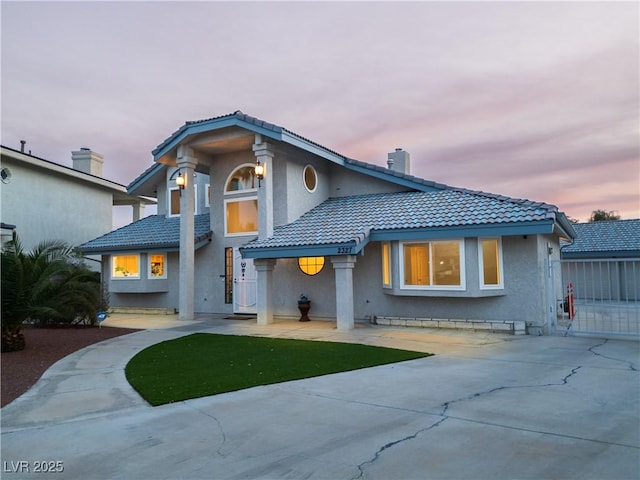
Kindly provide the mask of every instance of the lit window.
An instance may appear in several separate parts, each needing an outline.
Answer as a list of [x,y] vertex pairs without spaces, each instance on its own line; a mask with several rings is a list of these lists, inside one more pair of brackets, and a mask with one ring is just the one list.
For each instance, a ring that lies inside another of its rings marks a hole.
[[388,242],[382,242],[382,279],[383,287],[391,287],[391,266],[390,243]]
[[149,254],[149,278],[153,279],[166,278],[166,254]]
[[462,241],[443,241],[402,243],[402,273],[403,287],[410,288],[455,289],[464,288],[464,265]]
[[459,242],[433,242],[431,245],[432,249],[433,269],[433,285],[460,286],[460,246]]
[[170,215],[180,215],[180,192],[179,188],[171,188],[170,191]]
[[317,184],[317,175],[315,170],[313,166],[307,165],[304,169],[303,174],[303,178],[305,187],[307,191],[311,192],[315,191]]
[[480,275],[480,287],[484,289],[487,288],[503,288],[502,259],[502,251],[500,239],[481,239],[479,243]]
[[112,278],[140,278],[139,267],[139,255],[118,255],[112,257]]
[[[181,189],[173,187],[169,189],[169,211],[171,216],[176,216],[180,215],[180,209]],[[196,200],[194,206],[194,214],[197,214],[197,203],[197,185],[194,185],[194,196]]]
[[308,275],[315,275],[319,273],[323,269],[325,262],[325,257],[302,257],[298,259],[298,265],[302,272]]
[[404,285],[411,286],[425,286],[430,285],[430,280],[429,243],[423,244],[404,244],[403,248],[404,254]]
[[225,235],[239,235],[256,234],[258,230],[258,208],[257,199],[253,199],[234,201],[225,201],[225,216],[226,214],[225,231]]
[[226,183],[225,192],[228,193],[236,192],[244,190],[256,190],[256,181],[254,171],[256,165],[248,164],[238,168],[231,174]]

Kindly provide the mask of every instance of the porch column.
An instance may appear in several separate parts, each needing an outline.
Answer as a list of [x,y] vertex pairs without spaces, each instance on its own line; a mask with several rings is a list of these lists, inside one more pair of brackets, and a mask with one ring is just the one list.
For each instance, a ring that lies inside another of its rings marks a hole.
[[256,135],[255,143],[253,149],[256,158],[264,167],[264,177],[260,182],[257,194],[258,198],[258,221],[259,225],[258,234],[259,239],[262,240],[273,236],[274,223],[273,216],[273,174],[272,161],[274,153],[271,147],[268,143],[262,141],[260,135]]
[[143,214],[144,209],[144,205],[141,202],[137,202],[132,205],[133,211],[132,218],[133,222],[135,222],[141,219]]
[[356,257],[352,255],[341,256],[331,257],[331,261],[335,272],[336,304],[336,309],[337,329],[341,331],[353,330],[354,326],[353,271],[356,261]]
[[177,164],[185,180],[185,187],[180,193],[180,239],[179,262],[179,320],[192,320],[194,316],[194,288],[195,284],[194,263],[195,252],[194,237],[194,213],[195,207],[194,184],[194,173],[197,162],[193,150],[181,144],[178,148],[177,157]]
[[257,275],[257,325],[265,325],[273,323],[273,270],[276,264],[276,259],[254,259],[254,265]]

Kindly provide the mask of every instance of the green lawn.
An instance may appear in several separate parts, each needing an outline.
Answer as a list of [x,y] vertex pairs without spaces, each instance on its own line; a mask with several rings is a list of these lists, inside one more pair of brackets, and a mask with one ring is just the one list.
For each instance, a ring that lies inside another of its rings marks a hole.
[[346,371],[426,357],[432,354],[357,344],[198,333],[153,345],[134,356],[126,366],[126,376],[131,385],[153,406],[264,385]]

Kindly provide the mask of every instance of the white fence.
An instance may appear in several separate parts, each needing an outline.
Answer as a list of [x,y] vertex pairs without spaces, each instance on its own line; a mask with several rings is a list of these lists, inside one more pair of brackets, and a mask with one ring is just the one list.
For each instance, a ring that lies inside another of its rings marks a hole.
[[550,265],[550,274],[548,298],[555,299],[555,305],[549,307],[548,325],[552,332],[568,334],[592,334],[640,336],[640,260],[613,260],[565,260],[554,262]]

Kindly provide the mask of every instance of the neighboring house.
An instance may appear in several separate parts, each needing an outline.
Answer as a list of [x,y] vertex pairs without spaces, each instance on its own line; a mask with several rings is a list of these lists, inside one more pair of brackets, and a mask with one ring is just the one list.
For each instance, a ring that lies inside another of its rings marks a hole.
[[563,262],[563,276],[565,284],[571,283],[579,299],[586,300],[626,301],[640,302],[640,219],[630,219],[628,220],[602,221],[572,224],[577,236],[572,242],[562,242],[561,255]]
[[72,152],[73,169],[17,150],[1,146],[0,178],[2,234],[2,243],[11,239],[12,233],[16,232],[25,250],[30,250],[44,240],[62,240],[72,245],[80,244],[112,230],[113,205],[131,205],[134,209],[133,219],[139,219],[143,204],[155,204],[155,200],[128,194],[125,186],[102,178],[103,156],[86,148]]
[[[565,215],[552,205],[447,186],[409,175],[410,155],[399,148],[388,155],[388,169],[351,159],[285,129],[239,112],[185,124],[153,151],[155,163],[128,186],[129,194],[158,197],[158,213],[81,245],[84,252],[103,255],[103,274],[109,285],[112,306],[177,308],[183,320],[197,313],[256,314],[259,325],[271,323],[275,316],[299,317],[297,302],[302,293],[312,301],[309,316],[314,319],[336,319],[338,330],[353,329],[355,320],[424,325],[457,321],[472,329],[489,323],[517,322],[522,332],[525,324],[543,326],[547,301],[545,287],[548,259],[559,259],[560,238],[573,239],[575,234]],[[175,180],[187,180],[183,190],[176,185]]]
[[577,236],[572,242],[562,242],[561,259],[593,259],[598,260],[607,259],[640,259],[640,219],[631,219],[627,220],[614,220],[572,224]]

